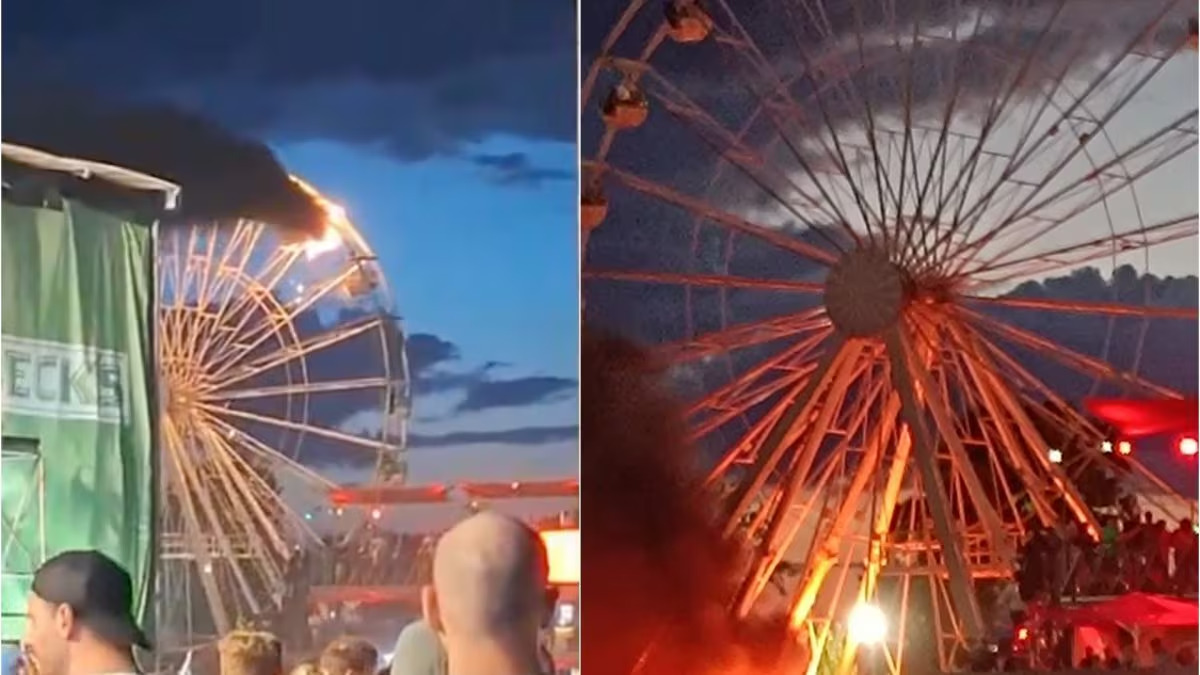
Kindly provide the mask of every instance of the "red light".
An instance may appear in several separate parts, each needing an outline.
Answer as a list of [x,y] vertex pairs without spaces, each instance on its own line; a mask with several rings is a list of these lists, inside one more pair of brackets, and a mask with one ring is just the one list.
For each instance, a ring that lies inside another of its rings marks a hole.
[[1183,436],[1177,442],[1177,448],[1180,454],[1186,457],[1193,457],[1200,453],[1200,443],[1196,438],[1188,436]]
[[1127,456],[1132,454],[1133,450],[1132,442],[1128,441],[1120,441],[1117,445],[1117,450],[1118,454]]

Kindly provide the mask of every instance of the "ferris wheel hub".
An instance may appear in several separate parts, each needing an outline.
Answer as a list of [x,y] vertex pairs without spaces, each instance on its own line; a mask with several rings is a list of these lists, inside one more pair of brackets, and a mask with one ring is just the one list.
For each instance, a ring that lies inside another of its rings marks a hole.
[[847,252],[830,271],[825,282],[824,302],[828,316],[837,330],[848,337],[862,338],[880,336],[898,321],[907,301],[905,273],[884,251],[872,248],[863,248]]

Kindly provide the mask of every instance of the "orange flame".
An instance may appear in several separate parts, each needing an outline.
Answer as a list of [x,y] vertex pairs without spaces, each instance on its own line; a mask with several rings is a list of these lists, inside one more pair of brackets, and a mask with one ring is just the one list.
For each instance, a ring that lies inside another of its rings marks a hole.
[[296,176],[290,174],[289,179],[306,194],[320,208],[326,213],[326,225],[320,236],[306,240],[300,244],[306,257],[310,261],[326,253],[340,248],[343,242],[339,227],[350,227],[350,221],[344,207],[328,199],[308,183]]

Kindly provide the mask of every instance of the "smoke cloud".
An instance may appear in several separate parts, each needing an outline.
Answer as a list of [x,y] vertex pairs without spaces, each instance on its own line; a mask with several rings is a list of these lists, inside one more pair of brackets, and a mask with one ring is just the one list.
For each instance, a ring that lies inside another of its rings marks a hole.
[[2,117],[4,140],[61,155],[114,164],[175,182],[183,187],[182,209],[171,219],[189,224],[201,220],[252,219],[290,230],[318,232],[324,225],[324,214],[312,200],[292,184],[285,169],[264,144],[239,137],[202,118],[168,106],[117,105],[79,92],[53,91],[8,91]]
[[696,454],[686,441],[686,428],[679,407],[667,391],[660,369],[638,346],[585,331],[582,343],[582,394],[587,402],[581,412],[581,475],[588,477],[583,506],[587,520],[582,557],[591,601],[586,608],[588,638],[605,647],[583,652],[588,672],[594,675],[627,675],[635,670],[646,675],[661,673],[738,673],[777,662],[782,633],[773,626],[742,626],[731,619],[727,608],[736,584],[743,552],[736,543],[725,540],[715,519],[716,505],[695,474]]

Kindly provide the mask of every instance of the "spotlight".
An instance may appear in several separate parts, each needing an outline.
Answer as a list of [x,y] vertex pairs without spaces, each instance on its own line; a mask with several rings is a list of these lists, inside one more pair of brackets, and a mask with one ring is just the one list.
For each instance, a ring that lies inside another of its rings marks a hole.
[[852,608],[847,620],[848,638],[859,645],[876,645],[882,643],[886,637],[887,631],[887,620],[883,611],[877,605],[866,603],[860,603]]
[[1200,453],[1200,443],[1195,437],[1185,436],[1178,439],[1177,444],[1178,453],[1186,457],[1193,457]]

